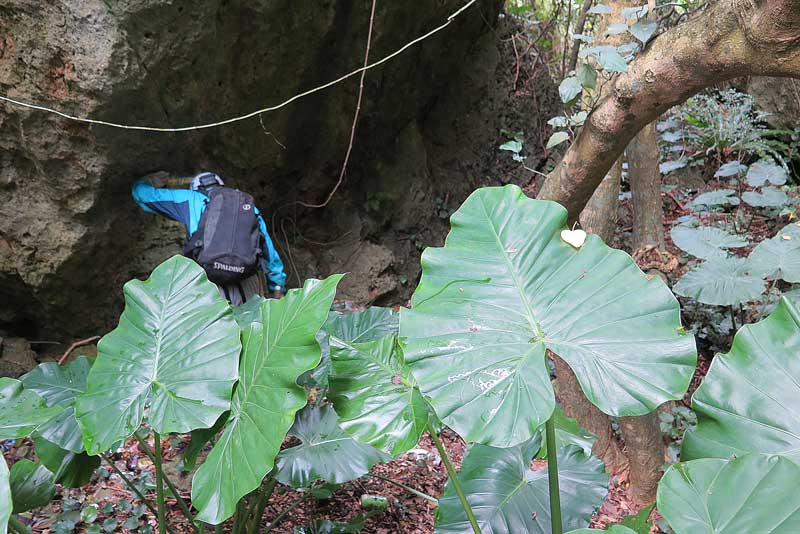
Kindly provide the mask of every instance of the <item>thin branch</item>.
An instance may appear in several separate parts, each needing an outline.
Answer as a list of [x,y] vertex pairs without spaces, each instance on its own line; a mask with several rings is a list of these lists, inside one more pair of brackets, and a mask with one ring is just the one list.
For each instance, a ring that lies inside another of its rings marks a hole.
[[[583,34],[588,13],[592,6],[594,0],[584,0],[580,15],[576,24],[576,29],[575,34]],[[576,67],[580,48],[582,40],[577,39],[573,39],[574,43],[570,51],[570,58],[567,72],[574,70]]]
[[369,63],[369,56],[371,45],[374,23],[374,19],[377,0],[372,0],[372,3],[364,62],[364,69],[361,73],[359,89],[356,107],[353,119],[348,146],[338,181],[324,202],[320,204],[310,204],[298,200],[298,204],[308,208],[323,208],[329,203],[342,183],[344,178],[351,153],[353,148],[356,129],[361,107],[366,72],[366,68]]
[[87,345],[102,338],[99,336],[93,336],[88,338],[74,342],[61,356],[58,361],[58,365],[63,365],[66,361],[72,351],[81,346]]

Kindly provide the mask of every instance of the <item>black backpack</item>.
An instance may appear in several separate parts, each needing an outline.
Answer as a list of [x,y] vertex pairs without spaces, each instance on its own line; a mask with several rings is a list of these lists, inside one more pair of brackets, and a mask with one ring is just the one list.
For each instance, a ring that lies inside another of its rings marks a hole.
[[206,192],[209,200],[199,222],[197,230],[188,238],[183,254],[193,259],[204,268],[210,280],[219,285],[235,285],[258,271],[262,251],[262,239],[252,196],[235,189],[224,187],[216,187]]

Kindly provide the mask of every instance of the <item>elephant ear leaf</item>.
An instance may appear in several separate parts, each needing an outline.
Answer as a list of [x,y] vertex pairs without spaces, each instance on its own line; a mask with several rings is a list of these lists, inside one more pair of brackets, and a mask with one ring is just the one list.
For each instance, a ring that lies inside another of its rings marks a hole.
[[800,423],[796,408],[800,403],[800,312],[787,298],[782,298],[775,310],[763,321],[742,327],[735,336],[730,352],[716,356],[703,382],[693,395],[692,404],[698,418],[698,425],[694,430],[687,432],[682,447],[681,458],[688,460],[710,457],[726,458],[733,454],[740,455],[750,452],[783,455],[800,464]]
[[753,454],[748,454],[739,458],[727,459],[701,459],[674,465],[668,469],[659,485],[657,499],[658,509],[676,533],[699,534],[730,534],[753,533],[790,534],[800,532],[800,493],[796,492],[797,482],[800,477],[800,467],[784,457]]
[[320,362],[320,348],[315,336],[326,320],[341,275],[334,275],[322,281],[308,280],[302,289],[291,290],[280,300],[268,299],[262,304],[260,320],[251,323],[244,333],[238,385],[235,390],[230,414],[224,430],[208,457],[195,474],[192,486],[192,503],[199,509],[198,520],[218,525],[233,514],[240,499],[258,487],[273,465],[286,432],[291,428],[296,412],[306,404],[306,391],[295,383],[301,374],[315,367]]
[[53,474],[44,465],[25,459],[21,459],[15,463],[10,471],[10,482],[14,513],[21,513],[44,506],[50,502],[58,489],[53,482]]
[[65,410],[41,426],[37,430],[38,435],[66,450],[79,454],[85,450],[82,439],[82,434],[75,417],[74,406],[76,398],[86,390],[87,378],[92,363],[88,358],[81,356],[68,364],[61,366],[54,362],[42,363],[30,372],[24,375],[20,379],[27,390],[33,391],[40,395],[49,406],[60,406]]
[[331,337],[332,372],[329,378],[330,384],[329,398],[340,415],[340,423],[343,429],[359,441],[369,444],[393,456],[398,456],[415,447],[428,421],[429,410],[406,364],[396,335],[388,335],[377,341],[350,344]]
[[90,456],[84,452],[77,453],[66,450],[48,441],[35,433],[33,437],[35,448],[35,452],[40,461],[53,475],[53,482],[69,488],[76,488],[88,484],[95,470],[100,464],[100,456]]
[[0,457],[0,533],[6,534],[8,528],[8,524],[13,508],[13,504],[10,485],[10,475],[8,467],[4,458]]
[[329,406],[321,407],[308,406],[299,413],[289,434],[300,439],[301,444],[281,451],[276,460],[277,478],[280,482],[296,488],[308,487],[316,480],[323,480],[330,483],[340,484],[360,477],[367,473],[375,463],[390,461],[389,457],[368,445],[357,442],[349,436],[339,427],[336,412]]
[[89,374],[87,390],[76,399],[76,415],[84,436],[84,443],[88,452],[94,454],[108,450],[113,444],[130,436],[139,427],[147,410],[147,422],[159,433],[181,432],[210,427],[230,406],[231,391],[237,376],[237,361],[241,349],[240,332],[229,306],[198,264],[188,258],[176,256],[158,266],[147,281],[132,280],[124,286],[125,308],[117,328],[102,338],[98,345],[98,356]]
[[324,329],[329,335],[345,343],[360,343],[376,341],[388,335],[397,334],[399,327],[399,314],[389,308],[371,307],[365,310],[348,314],[333,314],[325,324]]
[[412,308],[401,310],[400,333],[410,370],[441,420],[467,440],[505,448],[526,441],[551,415],[556,404],[545,359],[548,349],[569,363],[589,400],[610,415],[639,415],[652,411],[664,401],[681,398],[689,384],[696,361],[695,340],[681,329],[679,303],[659,277],[647,277],[626,253],[612,249],[592,234],[575,245],[565,242],[567,211],[557,203],[528,199],[517,186],[480,188],[451,216],[451,231],[443,248],[427,248],[422,257],[422,279],[412,299]]
[[[514,447],[501,449],[478,444],[472,445],[464,459],[458,477],[482,531],[497,534],[515,534],[523,532],[531,534],[550,534],[549,490],[547,469],[531,471],[531,461],[538,449],[541,440],[538,434],[533,440]],[[606,497],[609,478],[600,460],[584,454],[579,447],[568,445],[558,450],[559,480],[561,491],[561,507],[564,529],[573,529],[588,525],[593,514]],[[459,534],[470,531],[469,522],[452,485],[449,481],[439,502],[435,534]]]
[[24,389],[23,383],[15,379],[3,377],[0,381],[0,439],[15,439],[27,436],[46,423],[63,412],[63,408],[57,405],[49,407],[43,398],[33,391]]

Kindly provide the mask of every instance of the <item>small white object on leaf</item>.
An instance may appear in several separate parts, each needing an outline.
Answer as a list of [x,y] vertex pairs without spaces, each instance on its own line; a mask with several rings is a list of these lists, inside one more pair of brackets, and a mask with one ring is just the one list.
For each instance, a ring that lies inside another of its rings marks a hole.
[[572,230],[566,229],[561,231],[560,235],[562,240],[569,244],[575,248],[579,248],[583,245],[587,238],[587,234],[583,229]]

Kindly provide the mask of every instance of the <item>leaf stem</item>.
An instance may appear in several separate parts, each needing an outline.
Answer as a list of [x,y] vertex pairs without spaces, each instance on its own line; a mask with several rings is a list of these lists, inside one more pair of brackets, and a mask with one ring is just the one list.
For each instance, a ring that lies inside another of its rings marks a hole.
[[428,431],[445,465],[449,478],[455,490],[458,495],[459,499],[472,527],[474,534],[481,534],[481,529],[477,521],[460,483],[457,478],[457,474],[450,460],[446,450],[439,438],[429,418],[427,425]]
[[154,439],[154,461],[156,473],[156,483],[158,518],[159,534],[165,534],[166,530],[165,511],[165,503],[164,486],[162,464],[162,459],[161,438],[158,432],[153,431]]
[[420,497],[438,505],[438,499],[431,496],[413,488],[400,482],[387,477],[382,476],[378,474],[372,473],[371,476],[400,487],[410,493],[416,496]]
[[[200,525],[199,525],[185,500],[181,497],[179,492],[175,486],[167,476],[162,472],[163,479],[172,494],[175,498],[179,507],[186,518],[193,526],[195,531],[199,534],[206,529]],[[154,453],[147,444],[145,440],[137,433],[134,433],[142,449],[145,453],[155,465],[156,462]]]
[[251,507],[249,516],[250,520],[247,530],[248,534],[258,534],[260,522],[267,504],[279,481],[274,477],[269,477],[267,483],[261,486],[258,493],[254,498]]
[[[105,453],[100,455],[131,490],[142,502],[154,516],[158,515],[156,508],[151,504],[132,482],[113,462]],[[172,534],[176,533],[167,525],[167,530]]]
[[246,521],[247,505],[246,497],[242,497],[237,503],[233,524],[232,530],[232,534],[240,534],[243,526]]
[[552,415],[545,425],[546,434],[547,456],[551,521],[551,534],[563,534],[563,530],[561,512],[559,486],[556,443],[555,436],[555,427],[554,418]]
[[309,491],[300,498],[295,501],[278,514],[269,524],[263,532],[266,534],[273,531],[280,523],[290,512],[301,504],[310,497],[311,497],[313,492]]
[[732,323],[732,329],[734,333],[735,333],[737,329],[737,325],[735,315],[734,309],[732,305],[730,305],[729,308],[730,316]]
[[11,528],[14,531],[18,534],[29,534],[29,530],[24,524],[19,521],[12,515],[8,518],[8,524]]

